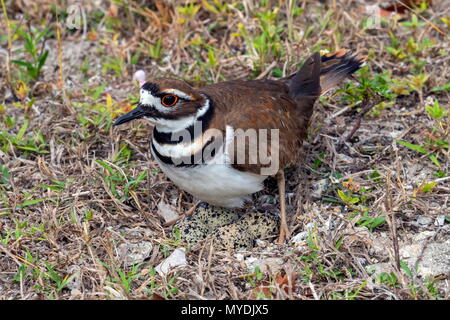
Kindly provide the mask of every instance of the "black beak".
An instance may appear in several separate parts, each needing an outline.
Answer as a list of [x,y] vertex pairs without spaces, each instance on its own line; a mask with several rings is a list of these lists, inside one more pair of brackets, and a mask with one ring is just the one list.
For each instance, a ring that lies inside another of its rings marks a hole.
[[120,125],[124,123],[128,122],[132,120],[141,118],[146,115],[146,113],[143,109],[141,105],[138,105],[136,108],[126,114],[125,114],[120,117],[115,121],[114,125]]

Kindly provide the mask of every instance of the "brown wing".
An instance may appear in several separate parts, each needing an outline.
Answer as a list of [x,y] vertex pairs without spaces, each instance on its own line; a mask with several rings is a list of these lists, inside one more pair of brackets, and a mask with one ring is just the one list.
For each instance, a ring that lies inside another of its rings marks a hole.
[[[271,143],[271,139],[275,137],[270,129],[278,129],[279,137],[279,165],[281,169],[296,162],[305,135],[310,114],[304,114],[295,102],[289,95],[289,87],[285,82],[268,80],[253,80],[249,81],[233,81],[215,84],[201,89],[213,100],[216,115],[211,123],[212,127],[220,129],[225,132],[226,125],[232,126],[235,131],[234,156],[233,166],[237,169],[260,174],[260,169],[271,165],[258,156],[258,149],[253,148],[254,144],[250,144],[250,137],[255,132],[257,144],[261,145],[264,132],[259,129],[266,129],[268,143],[267,148],[267,156],[271,155],[271,147],[276,148],[276,145]],[[245,162],[241,163],[242,158],[237,157],[243,154],[236,152],[244,140]],[[247,129],[256,129],[253,133]],[[245,133],[249,135],[244,137]]]
[[[269,80],[233,81],[219,83],[205,87],[201,90],[210,96],[215,103],[216,113],[211,125],[224,131],[227,124],[234,128],[243,130],[242,135],[249,129],[278,129],[279,137],[279,167],[284,168],[298,161],[299,151],[302,146],[302,142],[305,137],[315,101],[324,92],[337,85],[363,65],[364,57],[359,57],[345,50],[342,50],[322,57],[317,53],[312,54],[305,62],[299,71],[286,78],[277,81]],[[251,147],[248,139],[240,140],[235,136],[234,151],[241,145],[245,146],[245,163],[238,162],[236,151],[233,166],[238,169],[260,174],[260,169],[267,166],[262,163],[257,150]],[[272,146],[269,134],[267,151],[270,152]],[[261,146],[259,138],[256,142]]]

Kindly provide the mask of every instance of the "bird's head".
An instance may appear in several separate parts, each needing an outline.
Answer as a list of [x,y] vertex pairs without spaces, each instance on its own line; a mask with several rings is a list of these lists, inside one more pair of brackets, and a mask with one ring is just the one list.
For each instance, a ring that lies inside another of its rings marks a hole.
[[143,118],[153,123],[158,130],[162,132],[172,132],[184,129],[191,125],[209,110],[209,100],[207,96],[198,92],[192,87],[184,81],[176,79],[166,78],[157,78],[149,82],[141,81],[140,95],[140,99],[136,108],[120,117],[115,121],[115,125],[119,125],[135,119]]

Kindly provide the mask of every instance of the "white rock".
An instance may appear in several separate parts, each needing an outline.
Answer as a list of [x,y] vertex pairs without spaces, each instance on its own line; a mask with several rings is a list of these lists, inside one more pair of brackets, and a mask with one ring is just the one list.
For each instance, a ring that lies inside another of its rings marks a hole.
[[311,223],[306,224],[304,228],[306,231],[309,231],[314,229],[315,225],[313,222],[309,222]]
[[303,243],[308,237],[308,231],[303,231],[301,232],[300,232],[291,238],[291,242],[295,244],[299,243]]
[[322,179],[317,181],[312,185],[312,189],[311,196],[315,199],[321,199],[324,192],[329,184],[329,180],[327,179]]
[[156,272],[161,276],[165,276],[168,272],[177,267],[180,267],[187,266],[187,262],[185,252],[186,249],[182,247],[183,248],[178,248],[173,251],[171,255],[167,258],[155,268]]
[[241,262],[244,261],[244,255],[241,253],[236,253],[235,256],[236,259]]
[[433,231],[423,231],[425,232],[421,232],[413,236],[413,238],[412,242],[416,244],[418,243],[416,242],[421,242],[425,240],[427,240],[435,235],[435,232]]
[[341,160],[346,163],[350,164],[354,162],[354,159],[351,157],[344,154],[337,154],[337,158],[340,160]]
[[426,216],[421,216],[417,218],[417,223],[421,225],[428,225],[432,223],[433,221],[434,220]]
[[129,266],[143,262],[147,258],[149,257],[152,251],[153,247],[152,243],[146,241],[142,241],[138,243],[124,243],[119,245],[118,249],[120,258],[123,262],[124,266]]
[[162,217],[165,221],[166,222],[168,222],[176,220],[179,216],[177,212],[175,207],[172,205],[165,203],[161,201],[158,205],[158,209],[157,214]]
[[392,267],[391,263],[378,263],[370,265],[369,265],[365,267],[365,268],[369,275],[374,276],[376,276],[384,272],[389,274],[390,272],[394,271],[393,267]]
[[[413,270],[419,258],[418,267],[418,274],[423,277],[430,277],[442,274],[450,274],[450,239],[443,243],[433,242],[426,244],[426,239],[429,239],[430,233],[433,235],[433,232],[422,232],[423,235],[420,234],[415,237],[413,244],[404,246],[400,248],[400,256],[407,264]],[[426,245],[425,250],[423,250],[425,245]]]
[[71,294],[72,296],[77,295],[77,294],[81,289],[81,270],[80,266],[76,265],[71,265],[68,269],[68,273],[71,274],[70,278],[71,279],[67,282],[66,287],[71,290]]
[[270,272],[276,273],[280,271],[283,267],[283,262],[284,262],[282,258],[272,257],[260,258],[250,257],[245,260],[245,263],[249,272],[254,272],[255,268],[259,267],[261,272],[268,272],[270,268]]
[[334,220],[331,218],[329,219],[324,223],[323,228],[325,232],[327,232],[331,231],[335,229],[335,220]]
[[304,231],[300,232],[294,236],[292,237],[290,241],[295,244],[303,244],[307,239],[310,231],[312,231],[315,227],[315,225],[312,221],[304,226]]
[[446,216],[444,215],[440,215],[436,218],[435,223],[435,225],[439,226],[443,226],[444,225]]
[[103,288],[106,292],[110,294],[110,298],[113,299],[118,300],[116,299],[123,300],[127,298],[118,290],[110,286],[104,286],[104,288]]

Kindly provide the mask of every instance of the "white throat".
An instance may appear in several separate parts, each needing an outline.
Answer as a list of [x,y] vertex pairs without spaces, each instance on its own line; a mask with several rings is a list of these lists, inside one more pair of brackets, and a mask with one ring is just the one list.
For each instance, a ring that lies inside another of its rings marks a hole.
[[202,106],[199,110],[197,110],[196,114],[179,119],[157,119],[146,117],[144,118],[155,124],[156,129],[160,132],[166,133],[177,132],[187,128],[194,124],[195,121],[202,116],[208,111],[210,107],[210,103],[209,99],[205,96],[205,101]]

